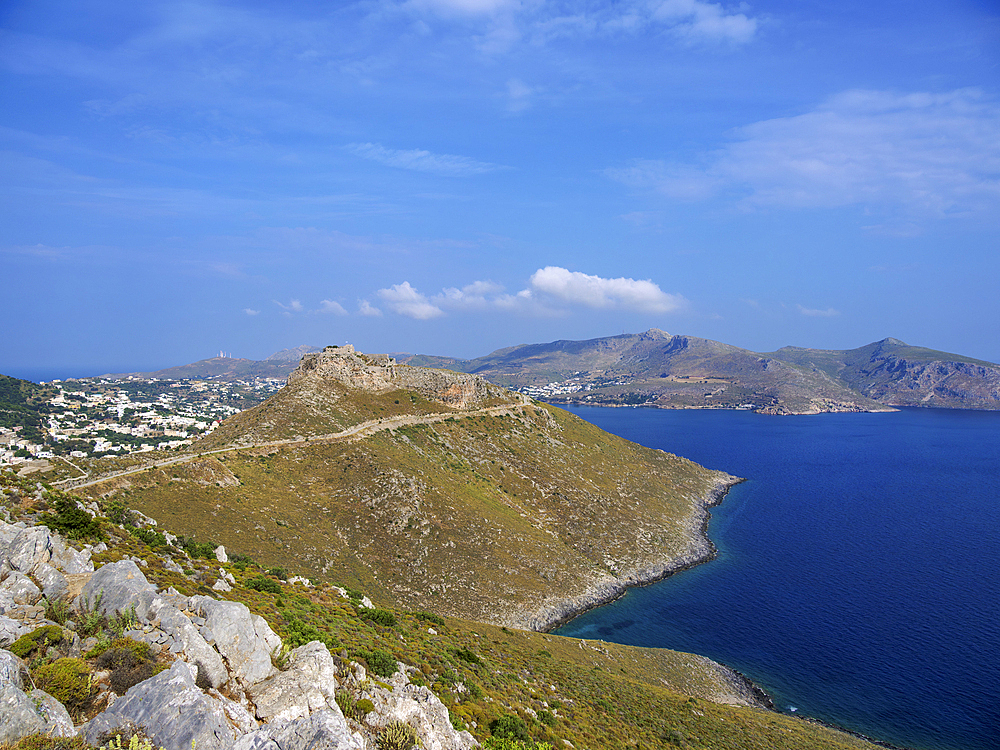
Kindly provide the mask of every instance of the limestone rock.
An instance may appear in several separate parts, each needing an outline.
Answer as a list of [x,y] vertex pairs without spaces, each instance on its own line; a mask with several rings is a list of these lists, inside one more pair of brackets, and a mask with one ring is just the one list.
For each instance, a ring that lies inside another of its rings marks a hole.
[[69,587],[67,579],[62,573],[49,563],[42,563],[35,569],[35,578],[42,586],[43,595],[50,601],[54,601],[67,595],[69,591]]
[[[0,616],[0,647],[6,647],[23,635],[29,632],[32,629],[24,625],[19,621],[5,616]],[[0,604],[2,604],[2,597],[0,597]],[[13,598],[9,599],[13,604]]]
[[163,597],[155,601],[158,606],[152,622],[179,643],[185,660],[195,666],[200,677],[199,683],[217,688],[225,684],[230,678],[220,655],[211,647],[200,633],[189,617],[168,601],[170,597]]
[[22,659],[9,651],[4,650],[0,650],[0,685],[10,684],[19,689],[23,689],[25,679],[28,675],[26,667]]
[[469,732],[457,732],[451,724],[447,707],[426,687],[409,684],[404,672],[398,672],[389,680],[392,690],[377,688],[371,691],[370,697],[376,709],[368,715],[367,720],[377,726],[385,726],[394,721],[401,721],[409,724],[415,728],[425,750],[466,750],[479,745]]
[[218,562],[223,563],[228,563],[229,561],[224,545],[219,545],[215,550],[214,554]]
[[33,700],[12,682],[0,683],[0,743],[9,742],[13,743],[19,739],[34,733],[43,732],[45,728],[45,721],[36,710]]
[[221,592],[227,592],[233,589],[225,579],[220,577],[212,586],[213,590]]
[[40,600],[42,596],[42,592],[28,576],[20,572],[14,571],[0,585],[0,589],[7,592],[15,604],[26,605],[33,605]]
[[36,710],[44,722],[44,727],[43,731],[46,735],[56,737],[72,737],[76,735],[77,731],[67,710],[62,703],[44,691],[35,688],[29,695]]
[[365,750],[365,746],[358,737],[352,734],[343,716],[330,710],[320,710],[307,717],[291,721],[277,721],[239,739],[235,745],[233,750]]
[[318,710],[329,709],[340,716],[341,712],[335,700],[337,668],[326,646],[320,642],[313,641],[292,651],[289,657],[287,669],[252,687],[248,692],[257,709],[257,717],[264,721],[293,720],[305,717]]
[[132,560],[124,560],[107,564],[97,570],[83,588],[82,599],[92,607],[100,597],[99,611],[109,616],[134,606],[138,618],[144,621],[148,617],[151,604],[156,594],[156,588],[148,582],[138,566]]
[[251,614],[248,608],[241,603],[217,600],[204,596],[193,596],[191,600],[192,608],[206,619],[206,625],[214,635],[218,651],[226,659],[230,672],[244,688],[268,678],[277,671],[271,663],[271,654],[282,645],[280,637],[275,634],[261,616]]
[[0,564],[5,566],[11,571],[26,574],[31,573],[39,564],[50,561],[52,550],[52,533],[46,526],[36,526],[23,529],[19,532],[0,554]]
[[74,575],[94,573],[95,567],[91,559],[92,550],[97,548],[84,548],[81,552],[68,545],[57,535],[53,535],[53,549],[50,564],[65,574]]
[[167,750],[190,750],[193,744],[199,750],[229,750],[234,744],[235,738],[220,701],[205,694],[195,684],[196,667],[178,660],[171,669],[132,687],[109,708],[90,721],[82,731],[88,742],[95,744],[103,733],[129,722],[142,728],[155,744]]

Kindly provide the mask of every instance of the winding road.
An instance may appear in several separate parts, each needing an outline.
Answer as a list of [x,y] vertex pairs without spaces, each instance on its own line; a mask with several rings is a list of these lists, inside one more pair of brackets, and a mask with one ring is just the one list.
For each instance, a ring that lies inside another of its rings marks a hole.
[[242,450],[261,448],[299,446],[341,441],[368,436],[381,431],[422,424],[432,424],[454,419],[462,419],[480,416],[512,416],[532,403],[529,397],[518,394],[522,400],[520,404],[498,406],[459,412],[450,412],[418,416],[398,416],[365,421],[339,432],[305,438],[301,437],[272,441],[234,445],[202,452],[187,454],[157,461],[132,468],[100,475],[97,479],[82,481],[90,475],[52,482],[53,486],[62,486],[66,489],[76,490],[103,483],[109,480],[167,466],[182,464],[208,456]]

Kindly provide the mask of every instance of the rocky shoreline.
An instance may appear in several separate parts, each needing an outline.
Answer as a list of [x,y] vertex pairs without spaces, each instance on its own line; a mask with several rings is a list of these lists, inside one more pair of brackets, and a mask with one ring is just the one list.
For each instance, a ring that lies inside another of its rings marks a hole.
[[541,632],[548,632],[567,623],[586,612],[617,600],[630,589],[650,585],[673,575],[715,559],[718,550],[708,537],[707,529],[711,514],[709,509],[720,504],[733,486],[742,483],[745,479],[719,472],[716,484],[706,492],[698,513],[692,517],[689,532],[693,549],[680,557],[645,568],[631,571],[617,578],[600,582],[591,590],[579,596],[545,604],[524,620],[520,626]]

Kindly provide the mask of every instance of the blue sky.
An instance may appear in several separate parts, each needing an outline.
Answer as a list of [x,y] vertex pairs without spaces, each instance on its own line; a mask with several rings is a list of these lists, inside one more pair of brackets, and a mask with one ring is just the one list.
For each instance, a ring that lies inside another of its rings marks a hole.
[[0,372],[17,375],[54,367],[81,374],[174,365],[226,351],[256,359],[297,344],[353,343],[365,351],[405,351],[473,357],[511,344],[596,337],[657,327],[767,352],[785,344],[848,349],[886,336],[1000,362],[1000,5],[990,0],[714,3],[700,0],[543,1],[539,0],[369,0],[362,2],[156,2],[8,0],[0,6],[0,268],[4,284]]

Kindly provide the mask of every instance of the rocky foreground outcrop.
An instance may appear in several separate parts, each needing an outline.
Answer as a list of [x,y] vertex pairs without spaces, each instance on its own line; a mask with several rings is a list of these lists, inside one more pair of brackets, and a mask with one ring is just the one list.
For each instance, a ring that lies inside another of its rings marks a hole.
[[[139,729],[163,750],[294,750],[303,749],[372,750],[380,727],[399,721],[413,728],[423,747],[429,750],[465,750],[478,744],[468,732],[457,732],[450,724],[447,709],[427,687],[410,685],[405,664],[384,684],[369,680],[362,665],[333,656],[324,644],[314,640],[282,657],[282,640],[261,617],[250,612],[244,604],[201,596],[186,597],[169,588],[163,592],[147,581],[139,565],[128,559],[95,567],[90,558],[94,548],[75,549],[46,527],[0,522],[0,646],[6,649],[19,638],[50,626],[68,646],[66,662],[79,657],[86,646],[67,621],[65,630],[44,616],[43,594],[74,597],[74,610],[129,618],[131,628],[123,635],[150,648],[168,668],[130,687],[121,697],[106,688],[106,707],[86,723],[75,727],[66,708],[51,695],[33,687],[25,662],[9,650],[0,650],[0,742],[10,742],[37,732],[69,737],[78,734],[96,745],[123,728]],[[362,721],[348,722],[336,700],[338,690],[371,702],[372,709]]]

